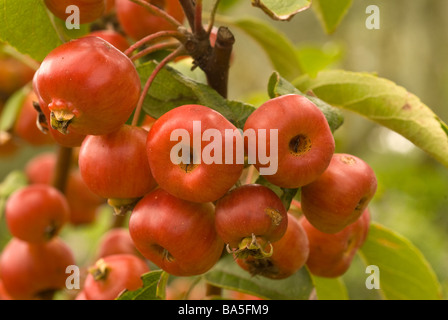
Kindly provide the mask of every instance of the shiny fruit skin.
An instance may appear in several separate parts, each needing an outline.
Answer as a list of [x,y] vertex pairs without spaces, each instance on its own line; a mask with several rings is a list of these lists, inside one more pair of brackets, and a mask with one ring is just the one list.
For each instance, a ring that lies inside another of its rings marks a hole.
[[304,217],[300,218],[300,223],[305,230],[308,236],[310,249],[309,256],[306,264],[310,272],[315,275],[322,277],[327,277],[332,278],[341,276],[347,271],[350,266],[354,256],[359,248],[363,245],[367,237],[370,221],[370,214],[367,208],[358,220],[344,228],[343,230],[332,234],[325,233],[320,231],[310,224],[308,220]]
[[156,183],[152,176],[146,152],[146,140],[148,133],[145,129],[139,127],[127,125],[123,125],[119,130],[108,135],[96,136],[87,136],[80,149],[78,163],[83,180],[92,192],[104,198],[123,199],[130,199],[142,197],[156,187]]
[[334,155],[329,166],[319,178],[307,186],[302,187],[301,192],[301,200],[302,210],[308,221],[323,232],[330,233],[335,233],[340,231],[345,227],[354,222],[359,218],[364,211],[376,192],[377,184],[377,180],[374,171],[366,162],[359,158],[352,155],[339,153]]
[[98,19],[104,14],[105,10],[105,0],[45,0],[45,4],[50,11],[58,18],[65,21],[74,12],[66,13],[66,8],[71,5],[76,5],[79,9],[79,18],[81,24],[89,23],[93,22]]
[[[326,168],[329,164],[335,148],[335,142],[328,123],[324,115],[317,106],[305,97],[294,94],[289,94],[270,99],[262,105],[249,116],[244,126],[244,131],[251,129],[257,134],[257,155],[259,155],[260,135],[258,134],[259,130],[266,130],[266,141],[261,141],[261,145],[267,148],[261,152],[265,153],[270,150],[272,141],[270,130],[278,130],[278,170],[273,174],[263,176],[270,182],[278,186],[286,188],[298,188],[315,180]],[[254,166],[258,169],[267,167],[271,164],[262,164],[257,156]],[[246,152],[248,152],[248,147],[246,143]]]
[[131,60],[120,51],[103,39],[96,37],[86,37],[73,40],[58,47],[48,54],[37,71],[33,80],[33,86],[43,109],[49,108],[50,119],[47,118],[48,123],[57,128],[64,134],[66,130],[82,135],[103,135],[116,131],[127,121],[135,107],[139,98],[141,84],[139,76]]
[[293,215],[288,213],[288,227],[283,237],[279,240],[272,243],[273,254],[269,258],[261,259],[250,257],[246,259],[237,259],[237,263],[244,269],[255,275],[260,275],[272,279],[284,279],[291,276],[305,265],[309,255],[309,243],[307,235],[305,231],[297,219]]
[[107,268],[107,272],[99,278],[97,278],[100,271],[92,270],[91,269],[84,282],[83,293],[87,300],[112,300],[116,298],[125,290],[135,291],[144,285],[140,276],[150,271],[146,262],[134,255],[128,254],[117,254],[104,257],[97,261],[93,269]]
[[24,241],[35,243],[43,243],[48,241],[58,234],[63,226],[68,222],[70,214],[70,209],[67,201],[64,195],[56,189],[48,185],[42,184],[34,184],[22,188],[13,193],[7,200],[5,211],[5,215],[8,228],[12,235]]
[[100,242],[98,246],[97,255],[98,259],[108,256],[118,254],[129,254],[140,255],[135,247],[131,237],[127,228],[114,228],[109,230],[101,237]]
[[[237,130],[235,126],[219,113],[207,107],[199,105],[184,105],[171,110],[164,114],[153,123],[147,139],[147,153],[152,174],[160,187],[179,198],[194,202],[208,202],[217,200],[225,194],[238,180],[242,173],[244,164],[237,163],[235,156],[230,163],[225,163],[225,130]],[[201,158],[201,163],[187,165],[173,163],[170,156],[171,151],[181,140],[171,141],[171,135],[174,130],[186,130],[190,138],[186,145],[192,148],[194,157]],[[222,139],[215,142],[221,146],[222,154],[221,163],[205,163],[202,156],[205,149],[212,142],[206,141],[199,142],[197,150],[195,150],[194,136],[200,134],[201,138],[204,131],[210,129],[218,129]],[[201,132],[194,133],[194,121],[200,122]],[[234,154],[237,149],[235,139],[233,145]]]
[[202,274],[209,270],[220,258],[224,245],[215,230],[214,223],[214,206],[210,203],[195,203],[177,198],[161,189],[156,189],[139,201],[132,212],[129,222],[129,228],[130,234],[138,251],[145,257],[170,274],[178,276],[189,276]]
[[95,36],[101,38],[114,46],[118,49],[123,52],[127,49],[128,49],[130,45],[129,42],[124,36],[117,32],[113,30],[97,30],[99,31],[94,31],[88,34],[88,36]]
[[[159,31],[175,30],[175,26],[168,22],[162,17],[157,16],[153,14],[148,10],[142,6],[132,2],[129,0],[116,0],[115,8],[118,20],[123,29],[126,34],[135,40],[139,40],[148,35],[153,34]],[[157,6],[161,4],[161,8],[178,21],[182,23],[184,19],[184,12],[178,0],[153,1],[146,1]]]
[[14,238],[11,239],[3,250],[0,260],[0,275],[5,289],[13,299],[22,300],[29,300],[42,299],[50,292],[61,289],[65,287],[67,278],[66,269],[69,265],[74,265],[75,261],[73,253],[70,247],[59,238],[56,238],[44,244],[33,244]]
[[36,120],[38,115],[37,111],[33,108],[33,101],[38,101],[38,99],[34,92],[31,90],[26,96],[19,113],[13,129],[13,133],[30,145],[37,146],[53,144],[56,142],[49,133],[44,133],[37,127]]
[[215,226],[219,235],[230,248],[238,248],[242,239],[249,238],[254,234],[265,242],[260,245],[277,241],[286,233],[288,223],[287,212],[280,198],[271,190],[265,186],[253,184],[249,184],[238,187],[232,190],[222,198],[217,201],[215,213]]

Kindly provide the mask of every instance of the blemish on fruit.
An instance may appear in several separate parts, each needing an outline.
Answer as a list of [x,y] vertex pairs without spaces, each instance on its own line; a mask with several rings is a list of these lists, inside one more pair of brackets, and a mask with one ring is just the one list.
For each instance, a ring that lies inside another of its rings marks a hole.
[[292,154],[296,156],[300,156],[306,153],[311,150],[311,145],[312,147],[311,140],[305,135],[299,134],[291,139],[289,143],[289,149],[291,153]]
[[277,226],[282,222],[282,216],[278,210],[271,208],[267,208],[266,207],[265,212],[271,219],[274,225]]

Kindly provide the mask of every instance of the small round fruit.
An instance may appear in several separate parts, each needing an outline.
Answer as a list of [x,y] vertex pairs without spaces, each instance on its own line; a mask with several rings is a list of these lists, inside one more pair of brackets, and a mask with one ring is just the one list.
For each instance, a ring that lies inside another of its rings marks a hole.
[[214,222],[214,206],[210,203],[195,203],[177,198],[162,189],[156,189],[139,201],[132,212],[129,222],[129,231],[137,250],[145,257],[170,274],[177,276],[190,276],[204,273],[214,266],[221,256],[224,245],[216,232]]
[[265,247],[280,239],[286,232],[288,223],[287,212],[280,198],[270,189],[262,185],[248,184],[234,189],[216,202],[216,209],[215,226],[219,235],[227,245],[229,249],[238,257],[244,257],[248,255],[259,257],[264,257],[273,253],[269,250],[264,252]]
[[[73,225],[83,225],[95,222],[97,211],[100,205],[104,204],[105,200],[90,191],[83,180],[79,171],[76,167],[70,170],[66,187],[65,194],[70,210],[70,215],[69,222]],[[56,162],[57,161],[56,154],[50,152],[46,153],[38,154],[27,162],[25,168],[25,173],[30,184],[44,184],[51,185],[55,170]]]
[[52,240],[43,244],[33,244],[14,238],[11,239],[3,250],[0,260],[0,274],[4,287],[11,297],[18,300],[51,299],[55,291],[65,288],[67,278],[66,269],[69,265],[74,265],[75,261],[73,253],[70,247],[59,238],[56,237]]
[[97,255],[98,259],[103,258],[107,256],[118,254],[128,254],[139,255],[139,252],[137,251],[127,228],[113,228],[106,232],[102,237],[98,246]]
[[305,265],[309,254],[309,243],[307,235],[305,231],[297,219],[293,215],[288,213],[288,227],[283,237],[272,244],[273,255],[267,258],[258,259],[251,256],[244,259],[237,259],[238,264],[253,275],[260,275],[272,279],[283,279],[291,276]]
[[71,11],[67,12],[67,8],[72,5],[78,6],[79,12],[79,21],[81,24],[90,23],[100,18],[104,14],[105,10],[105,0],[45,0],[45,4],[50,11],[57,17],[65,21],[65,20],[74,13]]
[[141,276],[150,271],[146,262],[134,255],[128,254],[118,254],[105,257],[98,260],[93,267],[91,267],[84,283],[83,293],[87,300],[112,300],[116,298],[125,290],[133,291],[138,289],[143,286]]
[[[58,47],[48,54],[37,71],[33,80],[34,89],[39,99],[40,104],[51,127],[64,134],[71,132],[81,135],[103,135],[116,131],[128,120],[138,101],[141,87],[139,76],[132,61],[118,49],[111,45],[106,41],[97,37],[85,37],[73,40]],[[49,118],[45,112],[47,108],[49,112]]]
[[[115,7],[118,20],[123,29],[126,34],[135,40],[139,40],[146,36],[160,31],[175,30],[176,27],[174,26],[162,17],[157,16],[153,14],[146,8],[129,0],[116,0]],[[146,1],[162,9],[182,24],[184,18],[184,12],[178,0],[148,0]]]
[[128,49],[130,45],[128,40],[122,35],[116,31],[114,30],[100,30],[89,33],[88,36],[95,36],[101,38],[105,40],[114,46],[118,49],[123,52],[127,49]]
[[326,233],[335,233],[340,231],[350,224],[356,221],[364,211],[375,194],[377,187],[377,180],[374,172],[370,166],[363,160],[355,156],[347,154],[335,154],[332,159],[330,165],[320,177],[310,184],[301,188],[301,200],[302,210],[308,221],[319,230]]
[[80,149],[78,163],[83,180],[91,191],[101,197],[117,202],[126,204],[133,203],[140,198],[156,187],[157,184],[152,176],[146,151],[146,140],[148,133],[145,129],[139,127],[127,125],[123,125],[118,131],[106,135],[98,136],[87,136]]
[[[262,105],[249,116],[244,127],[244,133],[253,132],[256,136],[256,144],[248,140],[245,147],[249,160],[268,181],[278,186],[286,188],[298,188],[311,182],[324,172],[329,164],[335,148],[335,142],[327,120],[321,110],[307,98],[296,94],[290,94],[273,98]],[[268,155],[272,150],[277,153],[277,172],[262,173],[273,163],[264,163],[259,155]]]
[[42,184],[33,184],[20,189],[13,193],[7,200],[5,211],[5,215],[8,228],[12,235],[24,241],[35,243],[42,243],[48,241],[58,234],[63,226],[68,222],[70,214],[69,205],[64,195],[56,189],[48,185]]
[[35,72],[32,68],[17,59],[12,57],[8,55],[4,55],[0,54],[0,99],[5,99],[32,80]]
[[[184,105],[168,111],[154,122],[149,133],[147,141],[147,153],[152,174],[160,187],[177,197],[194,202],[208,202],[217,200],[225,194],[238,180],[243,171],[244,163],[244,156],[239,162],[236,153],[238,153],[237,140],[232,137],[230,141],[226,136],[226,132],[239,133],[235,126],[219,113],[205,106],[197,105]],[[231,157],[226,158],[230,150]]]
[[333,234],[324,233],[315,228],[304,216],[300,219],[300,223],[306,232],[308,237],[310,250],[308,259],[306,264],[310,272],[315,275],[322,277],[330,277],[330,278],[342,276],[349,268],[356,252],[364,243],[368,233],[370,222],[370,214],[367,208],[358,220],[343,229],[343,230]]
[[52,137],[52,135],[47,133],[43,133],[37,126],[36,121],[38,114],[33,105],[33,102],[38,100],[36,94],[31,90],[26,96],[24,100],[13,129],[14,134],[23,140],[31,145],[36,146],[46,145],[55,143],[55,141]]

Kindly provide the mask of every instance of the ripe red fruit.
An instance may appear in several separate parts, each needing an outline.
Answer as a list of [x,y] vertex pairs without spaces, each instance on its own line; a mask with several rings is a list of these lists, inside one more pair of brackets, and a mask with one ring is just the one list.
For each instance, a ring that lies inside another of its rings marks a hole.
[[0,275],[5,289],[13,299],[23,300],[40,299],[46,299],[51,298],[54,292],[65,287],[67,275],[65,272],[67,267],[75,264],[75,260],[72,251],[59,237],[43,244],[31,244],[13,237],[3,250],[0,260]]
[[298,221],[293,215],[288,213],[288,227],[283,237],[279,240],[272,243],[272,247],[273,253],[270,257],[259,259],[250,256],[244,259],[237,259],[238,264],[253,275],[259,275],[273,279],[283,279],[291,276],[305,265],[309,254],[309,243],[307,235],[305,231]]
[[4,286],[0,278],[0,301],[5,300],[13,300],[11,296],[9,294],[4,287]]
[[88,36],[95,36],[101,38],[105,40],[114,46],[118,49],[123,52],[130,46],[129,42],[124,36],[117,32],[113,30],[100,30],[89,33]]
[[377,186],[377,180],[374,172],[370,166],[364,161],[352,155],[346,154],[335,154],[333,157],[329,166],[319,178],[310,184],[305,186],[301,190],[301,200],[302,210],[308,221],[315,227],[323,232],[330,233],[340,232],[343,228],[356,221],[364,211],[375,194]]
[[112,300],[116,298],[125,290],[133,291],[139,289],[143,284],[141,277],[143,274],[149,272],[149,267],[142,259],[130,254],[117,254],[105,257],[98,260],[93,267],[91,267],[84,283],[83,292],[87,300]]
[[[259,170],[270,166],[271,164],[261,163],[260,154],[267,155],[272,147],[271,145],[276,142],[276,137],[271,134],[271,130],[278,130],[278,157],[276,157],[278,169],[274,174],[264,176],[268,181],[278,186],[286,188],[298,188],[315,180],[328,166],[335,149],[335,142],[328,123],[324,115],[316,105],[306,98],[300,95],[290,94],[271,99],[262,105],[249,116],[244,127],[244,131],[251,129],[255,131],[257,143],[256,159],[248,153],[249,158],[253,157],[255,162],[254,166]],[[266,130],[266,137],[260,135],[261,130]],[[245,152],[249,152],[247,143]]]
[[317,229],[304,217],[300,218],[300,223],[305,230],[308,236],[310,249],[309,256],[306,264],[310,272],[315,275],[322,277],[338,277],[344,274],[350,266],[354,256],[357,251],[364,243],[368,233],[370,222],[370,214],[367,208],[358,220],[344,228],[343,230],[333,234],[325,233]]
[[[226,143],[226,130],[240,134],[234,125],[219,113],[207,107],[199,105],[185,105],[171,110],[160,117],[152,126],[147,139],[147,153],[152,174],[161,188],[179,198],[195,202],[208,202],[217,200],[225,194],[238,180],[242,172],[244,159],[239,164],[235,155],[230,159],[226,159],[226,155],[229,150],[234,153],[238,152],[236,139],[232,138],[231,143]],[[181,160],[179,164],[174,163],[173,155]],[[212,135],[212,139],[204,137],[208,134]]]
[[214,222],[214,206],[210,203],[195,203],[177,198],[162,189],[156,189],[139,201],[132,212],[129,222],[129,231],[136,247],[142,255],[170,274],[178,276],[189,276],[201,274],[209,270],[220,258],[224,245],[216,232]]
[[79,18],[81,24],[90,23],[96,20],[102,16],[105,11],[105,0],[45,0],[45,3],[48,9],[57,17],[65,21],[73,12],[66,13],[67,6],[74,5],[79,8]]
[[119,50],[101,38],[95,37],[85,37],[70,41],[58,47],[47,55],[34,77],[33,84],[42,109],[48,109],[50,114],[47,120],[50,125],[62,133],[72,132],[82,135],[102,135],[116,131],[128,120],[138,100],[141,86],[139,76],[131,60]]
[[[139,40],[147,35],[155,33],[159,31],[171,30],[175,30],[175,26],[174,26],[162,17],[156,16],[144,7],[129,0],[116,0],[115,7],[118,20],[125,33],[135,40]],[[162,9],[181,23],[184,21],[184,12],[178,0],[148,0],[146,1]]]
[[24,241],[35,243],[42,243],[47,241],[58,235],[62,227],[68,222],[70,214],[68,203],[64,195],[56,189],[48,185],[42,184],[33,184],[20,189],[15,192],[8,198],[5,209],[5,215],[8,228],[12,235]]
[[121,206],[134,203],[137,199],[142,197],[156,187],[156,183],[152,176],[146,152],[146,140],[148,133],[145,129],[139,127],[127,125],[123,125],[118,131],[106,135],[98,136],[87,136],[80,149],[78,162],[81,174],[84,181],[90,190],[101,197],[109,199],[110,205],[117,205],[118,209]]
[[32,80],[35,72],[32,68],[20,61],[10,56],[0,54],[0,99],[5,99]]
[[[78,169],[74,168],[70,170],[66,187],[65,194],[70,210],[70,216],[69,220],[72,225],[90,224],[95,220],[97,211],[100,205],[104,204],[104,199],[91,192],[83,181]],[[56,160],[56,154],[52,153],[43,153],[37,155],[27,162],[25,168],[25,172],[29,182],[32,184],[51,184],[55,170]]]
[[265,257],[273,253],[269,250],[264,252],[265,247],[274,242],[279,240],[286,232],[288,223],[287,212],[281,200],[273,191],[266,187],[261,185],[244,185],[230,191],[227,195],[217,201],[216,208],[215,226],[219,235],[228,246],[228,250],[233,252],[238,257],[245,257],[248,255],[252,255],[256,257]]
[[16,135],[31,145],[36,146],[51,144],[55,142],[51,134],[46,134],[41,131],[37,126],[36,121],[38,114],[33,105],[33,101],[38,101],[37,97],[33,91],[30,91],[26,96],[16,120],[13,130],[14,134]]
[[97,254],[98,259],[108,256],[118,254],[128,254],[139,255],[139,252],[137,251],[127,228],[114,228],[109,230],[104,234],[100,240],[98,247]]

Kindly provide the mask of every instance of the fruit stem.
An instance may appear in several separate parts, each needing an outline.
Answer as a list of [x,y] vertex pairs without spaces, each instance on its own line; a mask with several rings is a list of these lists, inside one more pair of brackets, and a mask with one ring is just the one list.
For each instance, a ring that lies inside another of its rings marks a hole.
[[202,20],[202,0],[197,0],[195,4],[195,8],[194,25],[194,30],[193,28],[194,33],[200,37],[204,34],[206,33],[203,27]]
[[131,0],[131,1],[144,7],[148,10],[153,14],[155,15],[163,18],[177,28],[182,26],[182,24],[164,10],[148,2],[141,0]]
[[72,160],[72,153],[73,149],[67,147],[59,146],[54,174],[53,175],[52,186],[54,187],[63,193],[65,192]]
[[136,126],[138,122],[143,104],[145,98],[148,92],[150,87],[158,73],[167,63],[174,59],[178,56],[185,54],[185,51],[183,46],[181,46],[167,56],[158,64],[149,77],[141,94],[135,111],[131,125]]
[[130,57],[132,58],[129,58],[133,61],[134,61],[146,55],[159,50],[168,49],[174,49],[178,47],[180,45],[176,43],[159,43],[161,44],[156,44],[149,47]]
[[176,38],[181,41],[184,40],[184,36],[181,32],[177,31],[167,31],[163,30],[165,31],[160,31],[149,35],[136,42],[133,44],[127,49],[123,52],[129,57],[132,53],[132,52],[141,46],[150,42],[156,39],[161,38],[168,37],[172,37]]

